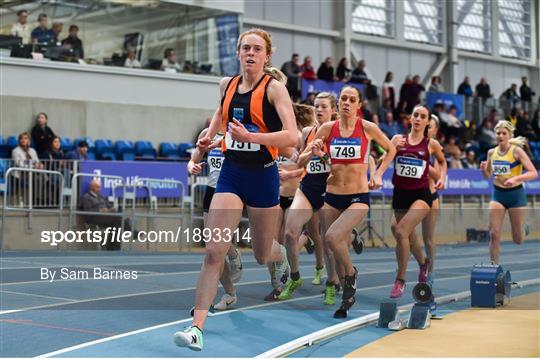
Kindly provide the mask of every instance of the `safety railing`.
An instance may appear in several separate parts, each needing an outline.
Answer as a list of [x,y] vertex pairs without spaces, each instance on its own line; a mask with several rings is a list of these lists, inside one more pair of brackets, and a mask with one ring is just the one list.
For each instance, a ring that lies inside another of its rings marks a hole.
[[[63,203],[62,198],[62,191],[64,184],[64,177],[62,173],[55,171],[31,168],[12,167],[7,170],[4,177],[5,181],[5,192],[3,196],[2,207],[2,213],[0,231],[0,251],[3,247],[6,212],[22,212],[27,213],[28,219],[27,225],[31,230],[31,219],[32,213],[52,213],[58,215],[58,230],[61,230],[62,226]],[[44,193],[49,193],[50,197],[44,197]],[[54,186],[54,189],[49,187]]]

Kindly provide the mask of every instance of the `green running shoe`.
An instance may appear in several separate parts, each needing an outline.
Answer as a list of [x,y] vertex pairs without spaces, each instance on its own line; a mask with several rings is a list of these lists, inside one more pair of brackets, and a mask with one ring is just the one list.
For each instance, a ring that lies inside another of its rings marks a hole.
[[285,288],[280,294],[278,297],[279,300],[286,300],[291,299],[294,292],[297,289],[302,285],[303,280],[300,277],[298,280],[294,280],[290,279],[289,280],[286,284]]
[[315,285],[321,285],[322,281],[322,279],[324,267],[320,268],[322,269],[315,269],[314,275],[314,279],[312,280],[312,284]]
[[176,345],[180,347],[187,347],[192,350],[197,351],[201,351],[204,345],[203,340],[203,335],[199,328],[195,327],[196,326],[192,326],[187,328],[183,331],[176,332],[174,335],[174,340]]
[[324,294],[324,298],[323,303],[325,305],[334,305],[336,302],[336,288],[334,284],[329,285],[331,286],[326,286]]

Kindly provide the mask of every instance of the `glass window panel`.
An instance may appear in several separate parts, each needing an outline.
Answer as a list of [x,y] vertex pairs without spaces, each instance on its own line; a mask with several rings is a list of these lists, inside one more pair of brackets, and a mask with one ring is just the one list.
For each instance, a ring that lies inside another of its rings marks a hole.
[[491,53],[491,43],[492,39],[491,24],[491,0],[457,0],[457,20],[458,24],[457,37],[457,47],[460,49],[479,52]]
[[531,40],[530,36],[531,24],[531,4],[530,0],[498,0],[499,16],[498,24],[499,36],[499,54],[503,56],[518,58],[530,58],[531,54]]
[[435,44],[439,45],[442,44],[443,24],[442,10],[443,2],[436,0],[404,0],[404,36],[406,40]]
[[353,4],[352,27],[354,32],[375,35],[392,37],[395,33],[395,4],[394,0],[354,0]]

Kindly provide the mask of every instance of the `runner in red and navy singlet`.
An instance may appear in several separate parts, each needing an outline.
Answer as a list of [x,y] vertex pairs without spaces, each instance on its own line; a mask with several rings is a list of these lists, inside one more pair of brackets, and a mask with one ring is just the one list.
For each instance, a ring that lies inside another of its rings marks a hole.
[[[410,130],[407,135],[395,135],[392,141],[398,148],[394,163],[394,174],[392,180],[394,187],[392,206],[394,210],[394,217],[392,225],[392,231],[396,239],[396,253],[398,268],[397,275],[390,296],[392,298],[398,298],[405,292],[405,277],[411,245],[417,245],[410,242],[410,235],[418,224],[429,214],[432,201],[429,180],[430,155],[433,154],[440,167],[440,177],[435,185],[435,189],[443,189],[447,168],[446,162],[441,146],[435,139],[431,139],[428,135],[428,126],[431,114],[427,107],[418,104],[413,110],[413,114],[409,117],[410,123]],[[426,282],[428,264],[423,253],[420,249],[414,253],[420,267],[419,282]]]

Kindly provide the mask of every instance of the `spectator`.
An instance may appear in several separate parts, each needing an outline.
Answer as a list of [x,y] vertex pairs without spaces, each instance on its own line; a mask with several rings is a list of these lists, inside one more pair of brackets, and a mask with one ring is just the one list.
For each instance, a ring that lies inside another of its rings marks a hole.
[[351,77],[350,82],[363,84],[367,83],[368,79],[368,77],[365,71],[365,65],[366,67],[365,61],[361,59],[357,63],[356,67],[353,71]]
[[313,80],[317,79],[317,76],[314,69],[312,65],[312,60],[311,56],[306,56],[304,59],[304,63],[302,64],[300,68],[300,72],[302,73],[302,78],[306,79],[307,80]]
[[83,140],[78,143],[77,148],[72,151],[71,151],[66,155],[66,159],[75,160],[87,160],[88,158],[88,154],[87,156],[88,150],[88,144],[87,142]]
[[71,25],[69,28],[69,36],[62,40],[62,45],[67,47],[73,50],[74,55],[79,58],[84,58],[84,51],[82,42],[78,37],[78,33],[79,29],[77,25]]
[[291,97],[294,102],[298,100],[300,96],[300,84],[299,80],[302,76],[301,68],[299,64],[299,56],[296,52],[291,56],[291,61],[287,61],[282,65],[281,70],[287,77],[287,84],[286,86]]
[[462,152],[456,142],[457,140],[455,136],[449,135],[447,144],[444,147],[444,152],[448,158],[449,164],[449,168],[458,169],[462,168],[461,160]]
[[424,86],[420,84],[420,77],[419,75],[415,75],[412,80],[412,84],[410,85],[409,92],[406,94],[407,110],[408,113],[412,113],[413,108],[420,103],[420,97],[421,93],[425,90]]
[[373,113],[370,109],[369,101],[368,100],[364,100],[363,99],[362,104],[360,111],[362,112],[362,118],[366,120],[372,122]]
[[404,128],[402,128],[398,122],[394,121],[394,117],[392,112],[391,111],[387,112],[386,112],[384,120],[380,122],[379,126],[381,130],[385,133],[388,138],[391,138],[396,135],[405,133]]
[[317,72],[317,77],[322,80],[329,81],[333,81],[336,79],[334,73],[334,69],[332,65],[332,59],[331,57],[327,57],[323,63],[322,62]]
[[53,22],[51,30],[51,38],[50,43],[56,45],[57,45],[60,43],[59,36],[63,29],[63,23],[61,22]]
[[454,105],[452,105],[449,110],[448,113],[442,112],[439,113],[438,116],[441,121],[441,133],[442,131],[446,137],[454,136],[453,137],[461,138],[463,131],[463,125],[461,121],[457,117],[457,107]]
[[536,137],[536,141],[540,141],[540,109],[538,110],[536,110],[532,120],[531,125],[535,133]]
[[398,108],[402,111],[408,112],[407,110],[409,106],[408,101],[410,101],[410,95],[412,84],[412,77],[409,75],[407,75],[405,80],[400,89]]
[[514,107],[513,107],[508,115],[507,114],[506,120],[510,122],[514,127],[517,125],[518,115],[518,109]]
[[348,59],[344,57],[339,61],[336,73],[338,80],[341,81],[345,82],[349,81],[351,75],[351,71],[348,67]]
[[431,80],[431,84],[428,90],[428,91],[433,92],[444,92],[444,89],[442,85],[442,78],[439,76],[433,76]]
[[124,67],[133,68],[141,68],[141,64],[140,63],[136,58],[136,53],[135,49],[129,47],[126,59],[124,65]]
[[525,77],[522,77],[522,84],[520,88],[520,96],[522,101],[525,102],[532,102],[532,97],[536,95],[527,84],[527,77],[523,76]]
[[503,93],[503,97],[510,103],[513,108],[516,104],[520,99],[517,92],[517,84],[512,84],[510,88],[509,88]]
[[11,35],[14,36],[20,37],[23,44],[29,44],[31,41],[31,30],[29,24],[27,23],[28,15],[28,11],[24,9],[17,11],[18,21],[12,25],[11,31]]
[[177,62],[177,58],[176,51],[172,48],[167,48],[164,53],[164,59],[162,60],[161,69],[167,72],[179,72],[181,71],[181,67],[179,63]]
[[395,100],[395,87],[392,81],[393,81],[393,73],[391,72],[387,72],[382,87],[382,95],[383,105],[387,100],[389,101],[389,105],[392,109],[393,110],[394,109],[396,105]]
[[494,129],[494,123],[495,125],[494,119],[497,113],[498,112],[494,109],[490,115],[490,116],[486,117],[483,122],[478,133],[477,132],[477,137],[480,147],[480,153],[483,154],[489,149],[493,147],[497,144],[496,135]]
[[518,114],[516,128],[515,132],[515,136],[521,136],[526,138],[530,141],[535,141],[536,137],[529,114],[521,110]]
[[50,144],[50,145],[43,158],[50,160],[61,160],[65,159],[65,155],[61,148],[61,141],[60,137],[56,136],[55,136]]
[[[101,213],[117,213],[116,209],[113,208],[107,200],[100,192],[101,188],[101,182],[95,179],[91,181],[89,190],[83,196],[81,200],[81,206],[83,211]],[[120,228],[122,225],[122,216],[108,215],[89,214],[84,216],[86,223],[98,226]],[[120,250],[120,243],[109,241],[106,244],[106,250]],[[124,229],[128,231],[132,231],[129,219],[124,219]],[[134,232],[133,234],[134,238],[136,235]]]
[[51,143],[56,135],[53,131],[48,125],[48,118],[47,113],[41,112],[36,116],[35,121],[36,123],[32,129],[31,132],[32,143],[34,144],[39,158],[45,158],[47,152],[49,148]]
[[389,112],[394,112],[394,110],[391,105],[391,100],[392,99],[388,98],[384,100],[382,105],[379,109],[379,117],[384,121],[385,118],[386,120],[386,113]]
[[314,101],[317,94],[318,93],[313,92],[309,92],[307,95],[306,99],[301,102],[301,104],[312,106],[314,106]]
[[470,80],[468,76],[467,75],[464,79],[464,80],[459,86],[457,92],[459,94],[465,96],[465,98],[469,98],[469,97],[473,96],[473,92],[472,88],[470,84]]
[[33,29],[31,33],[31,38],[32,43],[47,44],[51,42],[53,34],[53,32],[47,27],[48,23],[48,18],[46,14],[42,13],[38,17],[39,26]]
[[461,160],[462,164],[462,168],[467,169],[477,169],[479,168],[478,163],[476,157],[476,153],[471,150],[466,152],[466,157]]
[[[12,150],[12,158],[15,167],[27,168],[28,167],[42,169],[43,167],[42,163],[40,162],[36,151],[31,147],[31,143],[29,134],[25,132],[26,133],[21,133],[18,137],[18,146]],[[19,177],[16,174],[15,177]]]
[[480,98],[485,102],[486,99],[493,97],[493,95],[491,92],[490,87],[485,78],[481,77],[480,81],[476,86],[476,96]]

